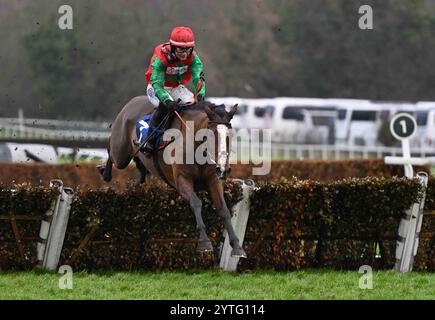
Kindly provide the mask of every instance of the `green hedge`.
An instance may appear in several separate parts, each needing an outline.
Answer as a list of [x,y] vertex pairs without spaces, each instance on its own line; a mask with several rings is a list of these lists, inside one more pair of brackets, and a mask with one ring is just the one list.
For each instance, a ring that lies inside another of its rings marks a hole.
[[[20,218],[32,216],[41,216],[48,210],[51,203],[59,192],[56,188],[47,188],[39,186],[33,186],[26,184],[20,184],[12,187],[13,188],[0,186],[0,215],[3,219],[0,219],[0,270],[21,269],[28,269],[33,267],[36,263],[36,242],[39,234],[40,222],[33,220],[20,220]],[[5,220],[11,215],[15,215],[18,228],[22,238],[22,244],[24,251],[24,259],[21,257],[13,230],[11,220]]]
[[[395,262],[394,254],[398,228],[403,213],[421,196],[418,181],[395,178],[390,179],[380,178],[364,178],[362,179],[347,179],[329,183],[321,183],[313,181],[283,180],[278,183],[261,183],[253,195],[251,202],[251,211],[245,244],[249,259],[242,261],[241,269],[260,268],[272,268],[284,270],[305,267],[332,267],[346,269],[354,269],[364,264],[368,264],[380,268],[392,268]],[[428,216],[424,218],[423,231],[432,233],[432,239],[421,239],[421,245],[416,263],[416,270],[433,270],[434,250],[429,246],[434,237],[434,216]],[[435,180],[431,179],[428,199],[434,200],[433,188]],[[427,201],[426,210],[434,210],[433,202]],[[376,252],[380,251],[381,257],[376,259]],[[269,201],[273,196],[277,202]]]
[[[406,210],[419,196],[420,187],[417,181],[399,178],[371,178],[347,179],[328,183],[308,180],[282,179],[278,181],[258,183],[251,197],[251,211],[244,245],[249,257],[240,263],[240,269],[271,268],[282,270],[311,267],[331,267],[339,269],[354,269],[366,263],[377,268],[391,268],[394,264],[395,241],[400,220]],[[131,185],[121,193],[110,189],[96,190],[77,190],[72,206],[69,224],[60,263],[66,263],[89,232],[94,230],[91,240],[78,257],[73,265],[74,270],[93,270],[102,269],[125,270],[157,270],[164,269],[179,270],[195,268],[214,268],[218,265],[220,244],[223,240],[223,222],[217,215],[206,194],[200,194],[204,206],[203,215],[207,230],[215,249],[214,253],[200,254],[195,252],[197,235],[194,216],[189,206],[175,192],[160,185],[156,187]],[[0,270],[32,269],[36,264],[36,241],[41,223],[33,221],[17,221],[23,237],[27,259],[21,260],[10,221],[0,220]],[[11,213],[30,215],[44,214],[55,195],[54,189],[21,185],[13,195],[9,188],[0,188],[0,215]],[[434,217],[427,215],[424,219],[422,232],[430,236],[422,238],[415,265],[416,270],[434,270]],[[229,182],[225,186],[225,195],[229,208],[241,200],[241,188],[237,183]],[[435,210],[435,179],[431,178],[429,185],[426,203],[426,210]]]

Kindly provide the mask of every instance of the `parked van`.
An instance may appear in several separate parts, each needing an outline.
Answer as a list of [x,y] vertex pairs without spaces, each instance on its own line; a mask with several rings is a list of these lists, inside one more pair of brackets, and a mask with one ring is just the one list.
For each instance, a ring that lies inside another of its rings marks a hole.
[[381,102],[365,100],[343,99],[331,99],[337,107],[338,115],[336,123],[336,140],[337,144],[358,145],[369,145],[371,146],[380,145],[379,137],[380,131],[382,125],[387,125],[393,116],[399,112],[406,112],[413,113],[416,109],[415,104],[398,102]]
[[246,104],[247,108],[246,116],[244,126],[244,128],[253,129],[267,129],[272,128],[272,119],[276,110],[276,104],[274,99],[244,99],[244,103]]
[[334,107],[329,105],[329,103],[326,99],[308,98],[275,98],[276,113],[273,118],[274,139],[278,141],[294,143],[315,144],[333,144],[335,139],[335,132],[334,125],[337,112]]
[[435,102],[418,102],[416,105],[416,113],[417,129],[415,137],[410,141],[414,141],[414,146],[423,148],[427,147],[435,149]]
[[237,112],[232,121],[234,128],[261,129],[272,129],[272,140],[278,142],[307,144],[365,145],[369,146],[384,145],[379,138],[387,128],[392,117],[399,112],[407,112],[413,115],[417,121],[417,134],[411,141],[411,145],[417,147],[427,147],[434,146],[435,128],[434,120],[435,102],[422,102],[416,103],[377,101],[358,99],[346,99],[292,98],[281,97],[270,99],[233,98],[209,98],[215,103],[223,103],[228,106],[238,103],[239,107]]

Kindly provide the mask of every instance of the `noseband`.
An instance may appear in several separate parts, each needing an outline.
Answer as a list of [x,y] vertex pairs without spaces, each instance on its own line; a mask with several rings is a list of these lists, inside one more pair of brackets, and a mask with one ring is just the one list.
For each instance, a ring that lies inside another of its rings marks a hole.
[[219,121],[210,121],[209,119],[208,123],[211,124],[215,124],[220,125],[218,124],[225,125],[227,128],[232,129],[232,127],[231,123],[227,122]]

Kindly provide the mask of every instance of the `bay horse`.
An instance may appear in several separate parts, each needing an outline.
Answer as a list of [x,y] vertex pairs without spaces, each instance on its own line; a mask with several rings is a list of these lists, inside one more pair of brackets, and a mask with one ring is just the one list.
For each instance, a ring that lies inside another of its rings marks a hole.
[[[202,209],[202,202],[197,195],[197,191],[204,190],[209,193],[219,216],[223,218],[225,227],[228,233],[232,250],[231,255],[237,257],[246,257],[246,253],[242,247],[231,223],[231,215],[224,198],[223,182],[230,173],[229,156],[229,139],[218,141],[218,132],[229,136],[230,122],[237,109],[237,104],[227,112],[224,105],[214,105],[206,100],[179,110],[179,118],[175,116],[170,117],[168,129],[180,129],[183,143],[187,143],[188,129],[185,125],[187,121],[194,121],[194,134],[203,129],[209,129],[214,135],[216,141],[210,141],[219,152],[210,163],[198,164],[196,160],[190,164],[178,163],[166,164],[163,158],[164,149],[155,151],[151,158],[139,151],[138,140],[135,128],[137,121],[152,113],[154,108],[146,96],[137,96],[132,99],[122,108],[112,125],[108,152],[109,156],[106,165],[98,168],[105,181],[110,181],[112,177],[112,165],[121,170],[126,168],[133,159],[141,174],[141,183],[145,180],[146,175],[150,173],[155,176],[160,178],[177,191],[185,201],[189,203],[194,213],[196,221],[196,228],[199,233],[197,251],[202,252],[213,251],[213,246],[207,235],[201,213]],[[186,159],[186,146],[183,150],[183,159]],[[198,147],[199,142],[193,142],[195,151]]]

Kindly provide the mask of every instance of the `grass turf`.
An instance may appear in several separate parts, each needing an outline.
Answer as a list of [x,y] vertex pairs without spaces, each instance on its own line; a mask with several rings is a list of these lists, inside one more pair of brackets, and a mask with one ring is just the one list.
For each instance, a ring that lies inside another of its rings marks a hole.
[[240,300],[255,299],[435,299],[435,273],[414,273],[399,274],[392,271],[373,271],[373,289],[359,289],[359,282],[362,275],[356,271],[306,270],[291,272],[257,271],[250,273],[230,273],[221,271],[159,272],[103,272],[89,273],[79,272],[73,274],[73,289],[59,289],[59,280],[63,274],[40,272],[6,272],[0,274],[0,299],[163,299],[236,299]]

